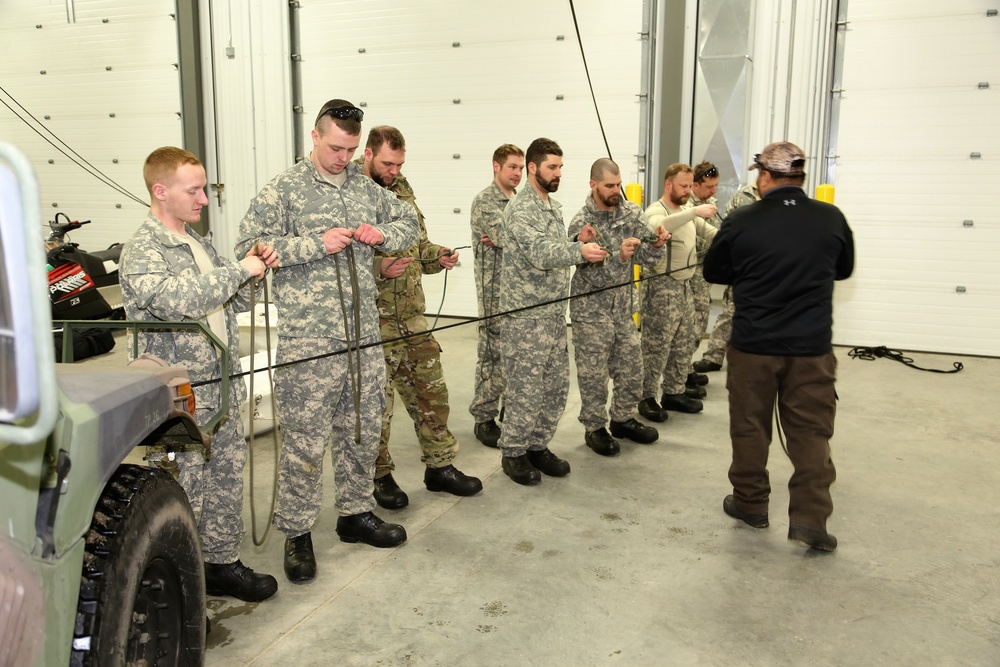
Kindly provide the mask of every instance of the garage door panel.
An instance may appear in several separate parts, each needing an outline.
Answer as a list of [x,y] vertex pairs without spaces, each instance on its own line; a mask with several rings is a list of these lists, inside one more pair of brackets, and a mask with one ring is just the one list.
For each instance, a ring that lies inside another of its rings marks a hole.
[[[160,145],[182,145],[177,42],[176,9],[174,0],[150,0],[140,3],[123,0],[75,0],[76,23],[68,23],[66,2],[41,3],[30,0],[8,0],[2,3],[0,31],[0,82],[12,97],[77,153],[140,200],[149,202],[142,178],[142,165],[149,152]],[[145,216],[149,206],[140,204],[98,180],[53,147],[5,108],[0,115],[0,136],[24,150],[39,175],[43,218],[51,220],[59,210],[75,219],[91,219],[93,223],[73,234],[71,239],[86,248],[99,248],[128,239]]]
[[[835,313],[834,328],[834,344],[852,346],[886,346],[893,349],[990,356],[995,356],[992,350],[1000,342],[995,335],[999,322],[987,322],[980,326],[969,326],[953,321],[946,313],[938,318],[939,324],[924,323],[917,325],[902,317],[898,320],[872,321],[866,313],[856,318],[838,309]],[[970,338],[980,342],[969,343]]]
[[889,21],[893,22],[920,19],[929,19],[944,23],[943,19],[970,16],[983,16],[988,9],[993,7],[992,3],[987,3],[982,0],[952,0],[947,3],[907,0],[868,0],[854,3],[850,8],[849,21],[855,24],[865,22]]
[[[407,102],[416,104],[422,100],[439,100],[443,83],[448,83],[449,103],[453,97],[476,99],[502,100],[524,98],[539,90],[549,95],[579,92],[587,93],[586,77],[575,40],[550,45],[546,42],[526,43],[523,49],[505,55],[501,65],[492,45],[471,45],[456,49],[403,52],[395,50],[380,53],[344,54],[321,52],[306,55],[303,61],[310,68],[327,68],[334,73],[350,67],[352,77],[364,78],[369,84],[357,92],[370,104]],[[619,37],[588,40],[588,49],[599,55],[613,49],[625,52],[613,59],[598,57],[589,65],[596,90],[600,93],[634,93],[634,82],[628,77],[621,77],[616,69],[622,58],[639,59],[641,44],[634,39],[623,49]],[[517,80],[518,86],[498,86],[497,69],[500,65]],[[531,50],[539,48],[550,49],[550,53],[544,62],[539,63]],[[392,86],[371,86],[370,81],[392,80]],[[407,74],[400,78],[401,70]]]
[[[302,26],[309,26],[317,32],[337,36],[329,41],[341,48],[355,50],[375,42],[411,49],[419,46],[450,45],[458,40],[463,46],[477,42],[495,45],[498,57],[508,54],[521,43],[534,40],[555,41],[560,34],[568,41],[573,39],[570,9],[568,3],[539,2],[530,0],[509,0],[500,5],[490,6],[475,2],[457,2],[453,0],[422,0],[419,4],[402,0],[391,0],[374,3],[370,1],[315,0],[301,5]],[[623,3],[614,11],[593,11],[598,5],[577,2],[577,14],[582,33],[589,36],[619,32],[635,34],[637,29],[628,10],[628,3]]]
[[[840,154],[869,156],[906,155],[916,157],[950,155],[956,159],[967,159],[973,151],[996,158],[1000,152],[1000,123],[984,126],[981,119],[1000,105],[1000,89],[977,90],[973,84],[961,89],[929,89],[921,91],[850,92],[845,94],[841,103],[841,122],[853,128],[851,133],[842,136],[838,143]],[[880,110],[877,114],[869,113],[874,106]],[[1000,70],[993,79],[1000,82]]]
[[992,349],[1000,343],[1000,315],[991,306],[997,298],[997,294],[960,294],[929,291],[919,292],[909,290],[902,286],[854,286],[842,292],[852,292],[847,299],[838,294],[834,315],[834,340],[836,344],[853,345],[887,345],[891,347],[993,355]]
[[[835,340],[844,343],[884,344],[899,348],[1000,355],[1000,246],[1000,215],[995,194],[1000,175],[1000,101],[1000,18],[987,16],[985,3],[963,0],[945,5],[927,0],[900,2],[852,0],[848,6],[836,150],[836,201],[854,229],[857,253],[856,275],[835,292],[836,313]],[[988,88],[979,89],[979,82],[991,82]]]
[[[842,335],[839,331],[848,329],[847,325],[841,326],[838,319],[834,325],[834,344],[845,346],[863,346],[870,347],[883,346],[897,350],[962,355],[995,356],[992,351],[997,341],[993,341],[991,345],[969,346],[968,337],[979,337],[989,331],[967,330],[957,335],[953,329],[948,333],[932,336],[919,332],[900,332],[887,336],[884,330],[873,328],[864,329],[851,327],[850,332]],[[936,364],[930,359],[917,364],[950,371],[950,364]]]
[[[1000,68],[1000,41],[993,39],[996,28],[988,21],[984,21],[985,9],[974,14],[954,15],[943,21],[941,15],[909,18],[897,17],[890,22],[852,19],[847,34],[849,60],[845,65],[844,80],[863,78],[869,83],[852,85],[852,92],[874,86],[878,89],[927,88],[950,87],[958,85],[952,59],[941,54],[961,54],[963,60],[962,79],[997,80],[995,76]],[[868,70],[877,69],[878,78],[870,77],[856,69]]]
[[904,337],[914,339],[922,335],[955,340],[965,333],[975,333],[986,336],[1000,324],[1000,318],[984,316],[970,319],[959,316],[969,304],[961,308],[921,305],[927,320],[917,325],[913,323],[908,310],[888,311],[838,309],[835,316],[835,321],[838,326],[855,328],[869,335],[868,343],[888,344],[887,337],[891,337],[893,346]]
[[940,203],[934,193],[941,193],[941,188],[953,188],[962,193],[961,201],[955,203],[954,198],[946,203],[965,205],[966,201],[976,203],[978,197],[989,196],[993,189],[994,172],[1000,165],[1000,156],[996,159],[972,159],[967,155],[902,156],[898,152],[873,156],[856,153],[837,156],[837,193],[878,191],[890,195],[908,195],[912,192],[922,193],[925,204],[932,207]]

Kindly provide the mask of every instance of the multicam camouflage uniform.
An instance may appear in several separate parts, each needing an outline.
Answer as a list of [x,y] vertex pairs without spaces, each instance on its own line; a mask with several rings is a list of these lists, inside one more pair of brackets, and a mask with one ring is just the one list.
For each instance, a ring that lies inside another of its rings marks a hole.
[[[503,252],[497,243],[504,209],[510,200],[495,182],[475,196],[472,204],[471,223],[479,317],[483,318],[500,312],[500,280]],[[479,322],[476,373],[474,383],[474,397],[469,409],[477,424],[496,419],[499,413],[499,404],[506,385],[500,348],[500,333],[504,318],[493,318]],[[481,238],[484,233],[496,244],[492,247],[483,244]]]
[[[697,257],[696,243],[699,236],[710,242],[717,230],[695,215],[692,209],[669,209],[659,200],[644,211],[651,230],[661,226],[671,233],[671,266],[669,275],[643,281],[641,318],[642,328],[641,344],[643,364],[643,380],[642,399],[654,398],[662,374],[661,390],[665,394],[676,395],[684,392],[687,377],[691,370],[691,358],[697,346],[699,334],[696,327],[693,290],[690,283]],[[658,264],[656,271],[660,273],[667,271],[666,258]],[[675,216],[679,211],[685,215]]]
[[[238,350],[239,332],[235,313],[249,309],[251,284],[249,271],[239,264],[220,257],[210,243],[210,236],[203,238],[186,226],[190,240],[203,246],[216,269],[202,274],[188,245],[150,213],[123,248],[119,271],[124,306],[128,320],[145,321],[207,321],[205,316],[223,306],[232,374],[241,373]],[[206,461],[200,451],[186,451],[177,453],[179,480],[187,495],[198,520],[204,560],[209,563],[228,564],[238,560],[240,544],[245,534],[242,516],[243,498],[243,472],[247,451],[239,408],[246,396],[245,384],[239,379],[231,383],[228,401],[222,401],[219,382],[194,387],[197,423],[204,426],[221,405],[228,405],[228,414],[212,434],[210,458]],[[149,353],[171,364],[186,367],[193,383],[221,378],[219,352],[201,332],[139,331],[139,354]],[[148,457],[152,466],[165,454],[151,452]]]
[[[726,286],[723,297],[723,310],[716,319],[703,359],[722,365],[732,331],[734,308],[731,286]],[[730,199],[723,214],[723,219],[737,208],[758,201],[760,197],[756,187],[756,182],[740,188]]]
[[[375,473],[376,478],[389,474],[395,468],[388,447],[394,403],[394,386],[399,392],[413,425],[422,452],[421,461],[429,467],[438,468],[452,464],[460,446],[447,425],[450,412],[448,391],[440,362],[440,346],[431,333],[421,336],[383,345],[386,369],[385,404],[382,415],[380,444]],[[383,257],[414,257],[403,274],[397,278],[386,280],[379,278],[378,310],[382,340],[392,340],[411,333],[426,331],[429,327],[425,318],[426,302],[420,276],[440,272],[443,268],[437,260],[443,247],[428,240],[423,214],[416,205],[414,192],[403,175],[399,174],[388,189],[401,200],[409,203],[416,212],[419,225],[419,241],[405,251],[390,253],[376,252],[374,273],[378,275]]]
[[584,206],[571,221],[568,232],[570,239],[575,239],[585,224],[591,224],[600,235],[598,241],[606,246],[609,255],[603,262],[578,264],[571,283],[571,295],[577,296],[615,285],[622,286],[572,300],[570,306],[578,385],[581,397],[580,421],[589,433],[607,425],[608,418],[607,403],[609,378],[615,383],[610,415],[611,420],[621,422],[631,419],[641,394],[641,374],[636,372],[641,364],[640,339],[632,316],[637,309],[636,289],[633,284],[633,261],[652,269],[664,253],[663,248],[658,249],[647,243],[640,245],[629,262],[621,262],[618,254],[625,238],[641,239],[648,236],[647,224],[641,208],[624,199],[612,210],[598,210],[592,194],[587,196]]
[[278,363],[339,352],[358,344],[375,346],[280,368],[275,373],[275,390],[284,441],[279,466],[279,486],[275,525],[290,539],[311,531],[321,508],[323,453],[332,436],[331,447],[339,515],[348,516],[373,510],[373,468],[378,449],[378,421],[383,409],[385,369],[375,307],[374,248],[356,241],[337,254],[326,254],[322,236],[331,227],[354,229],[365,223],[377,226],[385,238],[380,250],[395,251],[411,247],[417,240],[418,226],[414,209],[377,185],[352,164],[345,166],[346,179],[340,187],[331,184],[307,158],[276,177],[256,196],[241,223],[237,254],[245,253],[258,239],[275,248],[282,264],[273,277],[274,298],[279,317]]
[[[703,237],[697,237],[696,242],[697,258],[698,264],[691,279],[692,290],[694,295],[696,326],[699,340],[702,334],[706,332],[710,314],[711,297],[709,284],[704,280],[701,265],[701,261],[710,244]],[[717,205],[717,201],[714,196],[704,200],[699,199],[692,190],[686,205],[682,208],[693,208],[705,204]],[[706,222],[717,230],[722,222],[718,210],[714,216],[705,219]]]
[[500,311],[528,308],[511,314],[505,321],[500,335],[505,377],[518,379],[506,387],[504,428],[499,443],[505,457],[523,456],[527,450],[544,450],[552,438],[565,407],[569,388],[568,348],[565,319],[566,307],[565,301],[534,307],[539,304],[566,296],[569,283],[569,268],[581,260],[582,243],[567,241],[560,203],[551,198],[544,202],[532,186],[527,186],[515,195],[505,209],[500,238],[505,253],[501,275]]

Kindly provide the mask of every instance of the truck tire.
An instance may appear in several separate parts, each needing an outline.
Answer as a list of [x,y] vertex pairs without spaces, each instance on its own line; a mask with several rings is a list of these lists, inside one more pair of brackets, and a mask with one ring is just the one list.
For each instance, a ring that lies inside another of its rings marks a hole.
[[204,568],[196,523],[182,487],[164,470],[133,465],[121,465],[109,481],[96,506],[86,544],[71,663],[82,667],[92,665],[201,666],[205,649],[206,613]]

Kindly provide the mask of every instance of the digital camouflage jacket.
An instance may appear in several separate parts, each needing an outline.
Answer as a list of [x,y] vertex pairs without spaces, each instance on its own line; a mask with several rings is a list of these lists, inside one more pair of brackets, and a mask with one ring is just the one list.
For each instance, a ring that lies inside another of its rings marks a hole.
[[[202,274],[189,247],[169,233],[160,220],[150,213],[125,245],[121,255],[119,273],[124,308],[128,320],[145,321],[201,321],[207,325],[206,316],[224,303],[231,374],[241,373],[238,347],[239,333],[235,314],[249,309],[251,284],[249,271],[238,263],[220,257],[210,242],[211,234],[203,238],[187,225],[187,233],[202,245],[217,268],[210,273]],[[139,353],[149,353],[171,364],[186,367],[193,382],[221,378],[221,364],[217,350],[206,336],[199,332],[189,332],[156,330],[139,332]],[[214,409],[220,407],[220,384],[212,383],[194,388],[197,407]],[[232,399],[237,405],[247,398],[244,382],[239,379],[231,383]]]
[[609,254],[602,263],[579,263],[571,281],[571,294],[576,296],[614,285],[624,285],[619,288],[597,292],[584,299],[573,299],[570,303],[570,316],[575,321],[617,321],[631,316],[638,306],[637,292],[634,283],[633,262],[651,270],[665,253],[665,248],[654,248],[651,244],[643,242],[635,251],[632,260],[622,263],[618,257],[623,240],[630,237],[641,239],[649,235],[646,219],[641,209],[633,203],[623,199],[613,210],[598,210],[592,193],[586,197],[584,206],[572,219],[568,232],[569,238],[575,240],[585,224],[590,224],[600,233],[599,242],[605,245]]
[[[386,238],[378,250],[397,251],[412,247],[418,241],[419,227],[414,208],[371,181],[356,164],[348,163],[346,180],[340,189],[327,181],[308,158],[275,177],[254,199],[240,225],[236,254],[241,257],[258,240],[274,247],[282,265],[274,272],[272,284],[279,317],[278,330],[280,336],[330,338],[343,341],[355,339],[353,313],[358,313],[361,339],[378,336],[379,320],[375,302],[377,290],[372,270],[375,248],[356,241],[339,253],[326,254],[322,237],[326,230],[337,227],[356,229],[364,223],[377,227]],[[356,293],[353,287],[352,272],[357,281]],[[343,311],[348,312],[348,321],[344,322]]]

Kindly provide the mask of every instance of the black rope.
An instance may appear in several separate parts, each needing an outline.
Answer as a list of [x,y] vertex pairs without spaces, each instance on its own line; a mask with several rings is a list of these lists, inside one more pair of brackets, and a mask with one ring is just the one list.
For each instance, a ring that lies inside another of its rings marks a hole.
[[890,349],[884,346],[876,347],[855,347],[848,352],[848,357],[869,361],[879,358],[884,358],[899,362],[910,367],[921,371],[944,374],[949,374],[956,373],[964,369],[964,365],[960,362],[953,362],[953,368],[948,370],[924,368],[916,365],[911,357],[907,357],[900,351]]
[[[405,340],[407,345],[416,347],[429,340],[436,328],[442,312],[446,296],[449,270],[445,270],[441,300],[431,328],[421,333],[426,339],[412,343],[408,340],[408,336],[404,334],[399,312],[399,293],[397,280],[406,276],[405,272],[397,278],[392,278],[393,284],[393,299],[395,327],[401,339]],[[450,252],[439,253],[436,257],[427,259],[416,257],[412,259],[416,262],[428,264],[438,262],[442,256],[450,256],[459,250],[472,248],[469,246],[460,246],[449,251]],[[389,268],[399,260],[407,256],[403,255],[393,259],[385,268]]]
[[[40,127],[66,148],[66,150],[54,143],[37,128],[32,125],[4,100],[0,98],[0,103],[9,109],[14,115],[54,148],[85,171],[121,194],[133,200],[144,207],[148,207],[150,204],[137,197],[109,177],[74,150],[14,98],[7,90],[0,86],[0,91],[9,98]],[[80,163],[73,156],[77,158],[88,166]]]
[[598,122],[608,155],[609,159],[613,159],[610,149],[598,106],[588,66],[577,19],[573,0],[569,0],[569,4],[575,30],[588,83]]
[[[348,265],[352,304],[354,331],[350,329],[350,322],[344,297],[340,264],[341,257],[337,257],[334,262],[337,278],[340,304],[348,349],[335,354],[350,353],[354,351],[354,355],[348,354],[348,372],[355,412],[354,438],[356,446],[361,444],[361,361],[360,330],[360,314],[359,289],[356,268],[356,262],[352,243],[344,249]],[[324,354],[317,358],[324,358],[333,354]],[[353,337],[355,347],[350,346]]]
[[[383,346],[417,337],[423,336],[465,325],[489,321],[516,313],[523,312],[550,305],[588,297],[595,294],[632,285],[636,282],[662,278],[669,276],[676,272],[685,271],[701,264],[694,264],[661,273],[652,273],[648,276],[644,275],[637,280],[630,279],[626,282],[595,289],[584,294],[570,295],[482,317],[467,318],[462,321],[422,331],[360,345],[350,346],[342,350],[289,361],[274,365],[274,368],[281,368],[326,358],[377,346]],[[222,380],[218,378],[190,383],[193,388],[216,383]],[[230,379],[239,379],[249,374],[246,372],[231,375]]]

